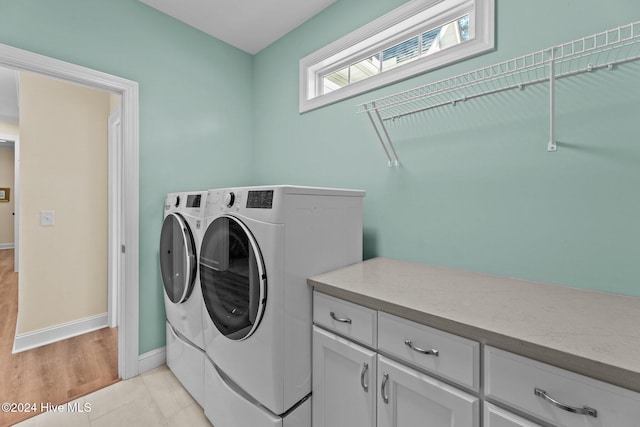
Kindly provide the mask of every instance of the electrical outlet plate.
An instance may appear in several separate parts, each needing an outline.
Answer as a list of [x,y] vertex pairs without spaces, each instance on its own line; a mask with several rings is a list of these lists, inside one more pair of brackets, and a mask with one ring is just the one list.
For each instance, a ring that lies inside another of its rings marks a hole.
[[53,211],[41,211],[40,214],[40,225],[43,226],[51,226],[55,225],[55,212]]

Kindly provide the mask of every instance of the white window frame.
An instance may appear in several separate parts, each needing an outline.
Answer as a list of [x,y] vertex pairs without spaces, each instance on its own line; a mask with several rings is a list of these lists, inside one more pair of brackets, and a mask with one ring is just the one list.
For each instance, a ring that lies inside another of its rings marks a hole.
[[[299,113],[308,111],[438,68],[469,58],[494,49],[494,0],[413,0],[317,51],[301,59],[299,65]],[[467,14],[469,15],[469,40],[436,53],[410,62],[325,94],[321,94],[321,86],[322,76],[333,70],[338,70],[409,38],[417,32],[438,27]]]

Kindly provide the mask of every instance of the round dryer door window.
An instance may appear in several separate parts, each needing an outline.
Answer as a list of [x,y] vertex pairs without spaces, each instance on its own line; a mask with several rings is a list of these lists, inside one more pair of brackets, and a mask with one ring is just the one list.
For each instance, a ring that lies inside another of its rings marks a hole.
[[241,340],[250,336],[257,328],[263,314],[266,301],[266,276],[260,251],[251,233],[241,221],[232,216],[222,216],[215,219],[208,227],[203,239],[200,255],[201,286],[204,300],[209,316],[219,331],[227,337],[234,340]]
[[196,248],[193,236],[187,223],[181,215],[172,213],[165,217],[162,227],[160,241],[160,265],[162,278],[166,295],[174,303],[181,303],[187,300],[192,292],[195,281],[197,270]]

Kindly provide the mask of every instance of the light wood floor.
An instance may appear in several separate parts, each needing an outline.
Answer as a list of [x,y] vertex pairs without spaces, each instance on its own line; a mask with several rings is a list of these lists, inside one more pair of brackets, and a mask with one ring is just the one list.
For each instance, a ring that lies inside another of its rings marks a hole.
[[[0,402],[35,403],[38,411],[41,403],[63,404],[119,381],[117,362],[117,328],[107,328],[12,355],[13,342],[17,317],[18,293],[18,274],[13,271],[13,249],[0,250]],[[5,413],[0,411],[0,426],[8,426],[40,413]]]

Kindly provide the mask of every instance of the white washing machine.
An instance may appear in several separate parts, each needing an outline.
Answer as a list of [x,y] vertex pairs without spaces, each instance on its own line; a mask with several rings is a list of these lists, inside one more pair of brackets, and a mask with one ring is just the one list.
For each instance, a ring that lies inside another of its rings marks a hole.
[[202,325],[202,295],[198,271],[198,252],[204,230],[203,216],[206,204],[207,191],[196,191],[194,192],[172,193],[167,195],[164,207],[164,218],[161,231],[159,253],[161,274],[164,287],[164,296],[166,316],[166,354],[167,364],[174,374],[199,404],[203,405],[204,383],[203,376],[205,355]]
[[228,427],[311,427],[311,380],[312,314],[311,291],[306,282],[307,277],[357,262],[362,261],[362,220],[364,191],[286,186],[270,186],[209,190],[206,214],[207,227],[201,244],[200,261],[201,282],[204,301],[203,312],[206,357],[204,411],[213,425]]

